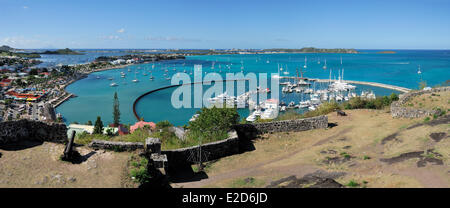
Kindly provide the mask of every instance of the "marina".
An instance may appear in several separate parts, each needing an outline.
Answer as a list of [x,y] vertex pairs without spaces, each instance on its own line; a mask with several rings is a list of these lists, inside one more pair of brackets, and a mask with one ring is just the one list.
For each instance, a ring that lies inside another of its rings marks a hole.
[[[331,99],[341,102],[352,97],[361,96],[363,90],[366,96],[372,92],[377,96],[389,95],[394,92],[401,93],[417,88],[419,82],[423,79],[427,79],[429,84],[445,82],[445,77],[435,75],[429,71],[430,60],[401,61],[412,55],[420,57],[421,51],[414,52],[408,51],[385,55],[376,54],[369,50],[366,54],[356,55],[340,54],[264,54],[187,56],[185,60],[170,60],[159,62],[130,65],[120,68],[92,73],[86,78],[73,83],[65,89],[69,92],[79,97],[67,100],[55,110],[63,115],[66,123],[70,123],[74,121],[83,122],[95,119],[88,116],[92,112],[96,112],[109,123],[109,109],[101,109],[88,103],[93,95],[97,96],[96,102],[104,106],[110,105],[111,96],[117,90],[121,104],[121,111],[131,115],[123,115],[124,122],[131,123],[136,120],[132,112],[132,105],[135,99],[147,91],[169,85],[172,77],[177,73],[187,73],[193,81],[194,75],[194,64],[201,64],[204,72],[210,73],[215,72],[224,77],[226,73],[272,73],[276,72],[280,82],[279,93],[279,109],[281,114],[290,109],[296,110],[300,113],[315,109],[319,106],[308,102],[326,101]],[[145,120],[154,121],[159,121],[167,119],[177,125],[185,125],[198,109],[173,109],[170,100],[171,88],[159,93],[145,97],[137,104],[136,109]],[[342,82],[356,86],[354,92],[347,93],[341,95],[334,93],[324,93],[330,84],[339,78],[330,79],[330,71],[333,78],[341,67],[341,56],[344,61],[345,77]],[[360,68],[360,59],[366,57],[373,58],[390,56],[391,62],[387,63],[382,59],[368,67]],[[247,108],[237,109],[242,118],[247,118],[251,113],[246,103]],[[84,114],[72,113],[77,106],[82,106]],[[399,76],[388,76],[387,72],[392,73],[393,71],[402,75],[403,79]],[[288,83],[297,84],[297,86],[287,88]],[[302,68],[305,64],[305,56],[307,56],[307,69]],[[436,74],[445,69],[435,68]],[[416,73],[420,64],[421,74]],[[109,86],[114,82],[119,86]],[[326,60],[327,70],[323,69]],[[155,111],[151,109],[165,109],[160,111]],[[297,68],[301,68],[296,77]],[[133,82],[136,78],[140,82]],[[294,105],[288,105],[293,101]],[[209,89],[206,85],[204,90]],[[234,96],[238,96],[235,92]]]

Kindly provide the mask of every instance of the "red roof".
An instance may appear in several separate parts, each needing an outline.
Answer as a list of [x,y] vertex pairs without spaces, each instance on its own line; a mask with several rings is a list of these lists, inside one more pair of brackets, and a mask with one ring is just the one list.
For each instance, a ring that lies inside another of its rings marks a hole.
[[4,93],[11,96],[14,96],[16,98],[23,98],[27,99],[29,98],[34,99],[38,99],[42,96],[41,95],[29,94],[18,93],[14,91],[11,91]]
[[136,123],[132,126],[130,128],[131,133],[132,133],[137,129],[141,128],[145,126],[149,126],[153,129],[157,128],[156,127],[156,124],[152,122],[151,122],[140,121]]

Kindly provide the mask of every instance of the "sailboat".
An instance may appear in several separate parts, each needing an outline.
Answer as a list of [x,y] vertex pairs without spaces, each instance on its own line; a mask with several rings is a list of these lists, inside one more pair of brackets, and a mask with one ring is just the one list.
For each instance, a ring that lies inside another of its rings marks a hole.
[[305,62],[304,67],[306,70],[307,66],[307,57],[305,55]]
[[150,80],[154,80],[154,76],[153,78],[152,74],[151,72],[149,79]]
[[319,58],[317,63],[320,64],[320,58]]
[[135,79],[131,81],[136,83],[140,81],[136,78],[137,70],[135,74]]
[[420,74],[422,73],[420,69],[420,65],[419,64],[417,73]]
[[326,60],[325,58],[325,63],[323,67],[324,71],[325,70],[327,69]]
[[286,70],[282,73],[285,75],[289,75],[288,69],[286,64]]

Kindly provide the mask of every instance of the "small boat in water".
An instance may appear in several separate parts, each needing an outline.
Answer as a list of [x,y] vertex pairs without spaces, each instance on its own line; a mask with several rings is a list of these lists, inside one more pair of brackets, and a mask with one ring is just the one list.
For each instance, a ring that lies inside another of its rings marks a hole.
[[135,79],[131,81],[137,83],[138,81],[139,83],[139,81],[136,76],[137,70],[135,73]]
[[110,84],[111,87],[115,87],[119,85],[118,84],[114,82]]

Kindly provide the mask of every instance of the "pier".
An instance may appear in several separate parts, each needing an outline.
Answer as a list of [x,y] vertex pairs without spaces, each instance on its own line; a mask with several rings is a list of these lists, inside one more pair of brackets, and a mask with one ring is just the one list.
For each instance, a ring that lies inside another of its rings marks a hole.
[[[73,96],[73,94],[69,93],[68,94],[57,99],[55,104],[53,104],[53,108],[56,108],[61,104]],[[51,101],[52,104],[55,101]]]
[[[384,88],[399,91],[405,93],[406,93],[412,90],[411,89],[397,86],[379,83],[373,82],[358,81],[346,80],[342,80],[342,82],[345,82],[351,84],[355,84],[366,85]],[[307,80],[315,82],[333,82],[337,80],[324,79],[320,79],[301,77],[294,77],[284,76],[280,76],[280,79],[300,79]]]

